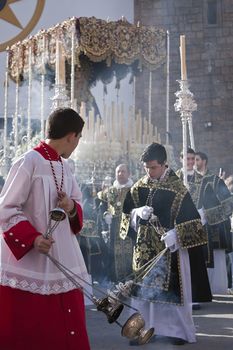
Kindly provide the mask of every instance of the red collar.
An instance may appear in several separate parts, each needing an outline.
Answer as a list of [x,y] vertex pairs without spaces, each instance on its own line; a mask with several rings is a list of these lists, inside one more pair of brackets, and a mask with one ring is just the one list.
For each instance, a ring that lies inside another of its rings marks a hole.
[[[60,157],[56,151],[51,147],[47,144],[46,145],[45,141],[42,141],[33,149],[38,152],[47,160],[49,160],[48,156],[45,151],[44,149],[45,146],[50,156],[52,161],[59,161],[60,159]],[[44,144],[44,147],[43,146]]]

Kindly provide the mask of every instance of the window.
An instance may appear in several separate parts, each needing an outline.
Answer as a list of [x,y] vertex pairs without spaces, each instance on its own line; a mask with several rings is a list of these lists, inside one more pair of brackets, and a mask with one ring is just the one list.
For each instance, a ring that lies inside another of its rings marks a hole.
[[222,0],[204,0],[204,21],[205,25],[212,27],[213,26],[217,26],[221,25],[221,16]]
[[217,0],[208,0],[207,5],[207,24],[212,25],[216,25],[217,23]]

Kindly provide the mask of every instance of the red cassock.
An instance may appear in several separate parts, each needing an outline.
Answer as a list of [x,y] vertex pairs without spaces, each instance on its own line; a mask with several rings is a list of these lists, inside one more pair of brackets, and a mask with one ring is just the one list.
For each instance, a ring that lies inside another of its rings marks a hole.
[[84,305],[82,292],[75,290],[65,293],[46,296],[23,291],[11,287],[0,286],[0,350],[43,350],[90,350],[86,329]]
[[[25,180],[26,172],[22,174],[22,169],[25,164],[24,159],[13,173],[9,175],[0,198],[0,221],[2,234],[1,243],[1,263],[0,268],[1,272],[0,289],[0,350],[89,350],[90,348],[86,329],[84,300],[82,291],[71,285],[56,269],[43,254],[39,254],[33,247],[34,239],[46,230],[41,221],[31,216],[29,221],[30,207],[33,213],[34,199],[29,198],[35,187],[32,176]],[[74,194],[77,212],[76,218],[70,222],[66,219],[67,223],[63,223],[69,229],[55,232],[55,243],[51,254],[62,261],[67,266],[76,272],[76,267],[84,277],[85,273],[83,259],[78,248],[75,236],[82,228],[82,210],[75,193],[73,182],[68,191]],[[33,151],[30,161],[33,163],[33,158],[38,157],[38,153],[45,159],[47,158],[40,146]],[[7,218],[10,206],[8,202],[8,197],[15,198],[16,215],[12,211]],[[35,179],[39,177],[38,173],[43,172],[44,162],[41,167],[37,167],[41,160],[37,158],[34,169]],[[26,214],[24,218],[20,211],[25,194],[25,203],[29,202],[29,206],[24,207]],[[42,202],[51,200],[51,192],[48,196],[49,200],[46,199],[47,190],[41,198]],[[28,195],[26,185],[31,183],[32,189]],[[25,188],[20,190],[15,187],[18,175],[18,185]],[[44,270],[46,278],[40,280]],[[15,188],[16,193],[8,194]],[[55,154],[52,160],[57,160]],[[45,190],[48,184],[43,184]],[[46,280],[47,276],[52,276],[50,279]],[[53,150],[49,150],[53,157]],[[56,196],[56,187],[53,190]],[[68,167],[64,171],[69,172]]]

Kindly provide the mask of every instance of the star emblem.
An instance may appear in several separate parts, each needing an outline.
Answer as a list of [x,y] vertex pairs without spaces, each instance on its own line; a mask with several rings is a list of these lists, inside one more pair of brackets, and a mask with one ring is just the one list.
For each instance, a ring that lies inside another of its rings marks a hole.
[[20,22],[12,10],[10,6],[10,4],[20,1],[22,0],[0,0],[0,19],[1,19],[21,29],[23,29],[23,28]]
[[[3,27],[0,32],[0,52],[5,50],[8,47],[19,41],[21,41],[30,34],[33,29],[36,25],[40,18],[43,11],[46,0],[37,0],[33,11],[31,15],[30,19],[27,24],[21,24],[17,11],[27,11],[27,1],[19,0],[0,0],[0,26]],[[10,32],[8,37],[8,32],[3,29],[5,24],[7,27],[9,23],[15,31],[16,35],[12,37]],[[5,37],[8,39],[4,42],[1,42],[1,33],[4,33],[3,37]],[[18,7],[14,9],[11,5],[15,3],[19,3]]]

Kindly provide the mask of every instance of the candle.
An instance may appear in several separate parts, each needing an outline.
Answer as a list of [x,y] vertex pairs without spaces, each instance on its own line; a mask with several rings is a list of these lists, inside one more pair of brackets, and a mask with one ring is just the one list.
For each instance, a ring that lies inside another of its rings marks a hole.
[[62,49],[62,45],[60,43],[60,65],[59,69],[60,67],[59,76],[60,84],[63,84],[64,85],[66,80],[65,77],[65,57],[64,53]]
[[144,117],[143,130],[143,144],[147,144],[147,129],[148,131],[147,126],[148,123],[146,119]]
[[86,121],[87,117],[86,119],[86,106],[85,102],[82,101],[81,103],[80,110],[80,114],[83,120]]
[[121,143],[124,150],[125,151],[126,151],[125,136],[125,123],[124,108],[124,102],[121,102],[121,107],[120,111],[121,119]]
[[149,125],[151,124],[152,108],[152,73],[150,70],[149,75],[149,92],[148,96],[149,94],[148,99],[148,117]]
[[[75,25],[73,25],[71,37],[71,69],[70,80],[71,78],[70,87],[71,91],[70,94],[70,98],[71,108],[76,109],[77,107],[77,105],[75,101],[75,46],[76,30]],[[64,76],[65,78],[65,61],[64,63]],[[65,79],[64,78],[64,83],[65,83]]]
[[158,143],[162,144],[161,143],[161,137],[159,133],[158,134]]
[[62,50],[62,46],[57,37],[56,44],[56,72],[55,70],[56,76],[56,85],[61,85],[65,84],[65,57],[63,54]]
[[56,42],[56,60],[55,65],[56,63],[55,70],[55,75],[56,85],[60,84],[59,83],[59,65],[60,61],[59,63],[60,59],[59,61],[60,54],[59,45],[59,41],[57,37]]
[[111,141],[112,136],[111,131],[111,108],[109,105],[107,108],[107,135],[108,141]]
[[157,128],[158,127],[154,126],[154,139],[157,143],[158,141],[158,135]]
[[125,125],[126,123],[126,133],[125,131],[126,138],[126,142],[128,142],[127,145],[127,151],[129,147],[130,136],[131,134],[129,132],[129,127],[130,123],[129,118],[129,109],[127,114],[126,112]]
[[100,130],[99,131],[100,125],[99,115],[97,114],[94,120],[94,128],[97,133],[97,136],[99,134]]
[[94,141],[95,121],[95,116],[94,109],[92,106],[90,113],[91,118],[90,119],[91,130],[90,135],[91,135],[91,139],[92,143]]
[[139,116],[140,115],[136,114],[136,135],[135,140],[138,144],[139,140],[139,122],[140,124],[139,120]]
[[96,141],[100,141],[100,123],[101,123],[99,115],[97,115],[96,118],[95,127],[97,135],[97,137]]
[[153,126],[152,123],[149,127],[149,143],[153,142]]
[[142,142],[142,114],[140,109],[138,113],[139,119],[139,132],[138,130],[139,137],[138,141],[140,145]]
[[131,142],[136,142],[136,132],[135,121],[135,117],[133,113],[133,109],[131,105],[130,108],[130,128],[132,136],[131,140],[133,141]]
[[8,73],[9,67],[9,51],[7,51],[6,62],[5,79],[5,93],[4,114],[4,157],[8,156],[7,155],[7,143],[8,127],[7,123],[8,113],[8,91],[9,77]]
[[112,100],[111,111],[111,124],[112,134],[111,132],[112,137],[111,139],[113,143],[116,139],[116,135],[115,124],[115,104]]
[[45,127],[44,123],[45,119],[44,100],[45,81],[45,77],[46,71],[45,67],[46,51],[45,53],[46,48],[46,44],[45,35],[43,35],[42,40],[42,55],[41,74],[41,99],[40,114],[41,132],[41,138],[43,141],[44,137],[44,131]]
[[181,80],[187,80],[187,76],[186,63],[186,57],[185,40],[185,35],[181,35],[180,38],[180,51],[181,67]]
[[32,88],[32,48],[30,45],[29,50],[29,54],[28,73],[28,99],[27,118],[27,135],[28,149],[30,149],[31,133],[31,106]]

